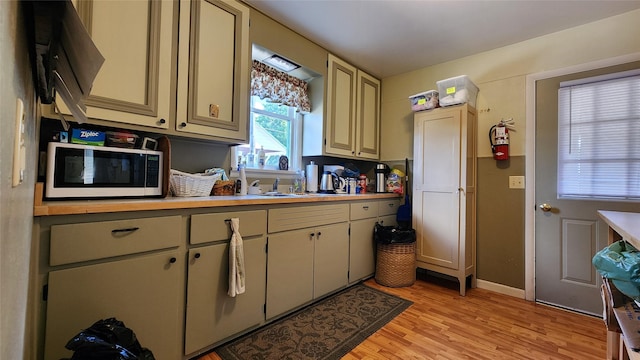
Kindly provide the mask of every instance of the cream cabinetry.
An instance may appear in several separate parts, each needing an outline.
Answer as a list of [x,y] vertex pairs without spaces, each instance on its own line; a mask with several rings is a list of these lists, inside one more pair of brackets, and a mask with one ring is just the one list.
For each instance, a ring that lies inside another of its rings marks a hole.
[[342,60],[330,54],[328,58],[328,73],[326,103],[326,119],[325,148],[326,154],[343,157],[371,159],[376,161],[379,157],[380,101],[380,81]]
[[375,262],[376,250],[374,236],[374,230],[376,223],[392,226],[396,225],[396,215],[400,200],[394,199],[381,201],[371,201],[355,202],[350,204],[350,221],[349,270],[349,283],[352,284],[365,278],[370,277],[375,274]]
[[113,317],[124,322],[127,327],[133,329],[142,345],[152,350],[157,359],[179,359],[182,352],[182,317],[181,313],[184,271],[184,261],[178,249],[183,238],[181,234],[182,224],[180,215],[164,217],[52,225],[49,230],[50,236],[50,265],[58,265],[49,269],[45,290],[46,308],[44,359],[57,359],[70,357],[72,353],[63,347],[72,337],[98,320]]
[[476,157],[476,110],[468,105],[460,105],[416,113],[414,117],[414,173],[413,198],[413,224],[417,237],[417,267],[456,277],[460,283],[460,294],[465,295],[467,277],[472,276],[472,288],[476,281]]
[[230,142],[242,142],[247,140],[248,132],[249,61],[249,8],[233,0],[180,0],[180,7],[178,67],[177,114],[176,128],[177,132],[212,136]]
[[[262,324],[266,318],[264,312],[266,277],[266,210],[256,210],[207,214],[195,214],[191,216],[191,228],[190,243],[195,246],[190,249],[188,255],[185,342],[185,356],[208,347],[245,330]],[[232,297],[228,296],[229,274],[229,240],[232,235],[228,220],[232,218],[238,218],[240,225],[239,231],[242,237],[245,263],[245,292]]]
[[267,287],[266,318],[270,319],[294,309],[324,295],[347,285],[348,259],[348,204],[322,205],[280,208],[269,210],[268,262],[267,269]]
[[[112,125],[116,127],[128,124],[137,125],[159,129],[169,129],[171,116],[171,105],[174,101],[175,91],[172,87],[175,59],[173,48],[174,36],[177,30],[174,25],[178,15],[178,7],[176,3],[168,0],[156,1],[101,1],[88,0],[77,2],[76,8],[92,39],[105,59],[104,63],[95,80],[89,97],[86,102],[88,118],[116,122]],[[56,102],[62,114],[71,115],[61,99]],[[55,109],[48,107],[43,111],[45,116],[56,118]]]
[[[216,140],[229,143],[246,142],[248,137],[249,55],[249,8],[236,0],[126,1],[88,1],[79,1],[77,9],[98,48],[106,59],[98,75],[87,103],[87,115],[90,122],[101,125]],[[43,115],[55,119],[58,115],[50,105],[43,109]],[[62,102],[57,101],[63,115],[70,114]]]

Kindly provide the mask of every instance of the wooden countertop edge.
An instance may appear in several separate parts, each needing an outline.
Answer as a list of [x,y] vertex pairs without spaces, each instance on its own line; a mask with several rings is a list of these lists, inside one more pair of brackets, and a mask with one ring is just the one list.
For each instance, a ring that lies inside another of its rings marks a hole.
[[315,195],[271,197],[258,195],[236,196],[219,196],[184,198],[178,197],[170,197],[162,199],[155,199],[83,200],[34,202],[34,216],[46,216],[102,213],[157,210],[187,209],[198,208],[235,206],[281,204],[315,203],[324,202],[388,199],[400,198],[400,194],[388,193],[372,193],[370,194],[344,195],[343,194],[335,195]]

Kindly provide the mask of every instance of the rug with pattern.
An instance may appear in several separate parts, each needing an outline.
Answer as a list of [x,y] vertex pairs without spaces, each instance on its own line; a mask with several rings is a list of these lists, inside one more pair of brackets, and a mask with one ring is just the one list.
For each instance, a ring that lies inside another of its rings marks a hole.
[[282,360],[323,359],[321,360],[339,359],[368,337],[410,306],[413,302],[386,293],[362,284],[359,284],[346,289],[257,330],[230,342],[214,350],[224,360],[272,359]]

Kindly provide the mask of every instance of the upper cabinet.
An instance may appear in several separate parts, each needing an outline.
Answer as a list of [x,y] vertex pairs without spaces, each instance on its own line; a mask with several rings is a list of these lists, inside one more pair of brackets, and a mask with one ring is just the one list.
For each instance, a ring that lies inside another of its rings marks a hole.
[[[246,142],[248,134],[249,60],[249,8],[233,0],[182,0],[178,3],[170,0],[154,1],[105,1],[83,0],[77,2],[76,7],[94,42],[104,57],[105,62],[94,83],[87,105],[89,122],[101,125],[215,140],[228,143]],[[43,109],[43,116],[53,118],[59,117],[51,106]],[[66,116],[70,113],[61,101],[57,101],[60,112]]]
[[[167,130],[171,118],[172,90],[172,70],[173,66],[172,45],[174,30],[174,21],[179,7],[171,1],[102,1],[84,0],[77,2],[76,8],[92,39],[105,59],[104,63],[95,80],[90,95],[86,101],[88,118],[112,121],[123,124],[131,124]],[[57,104],[61,113],[66,115],[71,114],[62,101],[58,99]],[[44,115],[55,118],[54,109],[44,109]]]
[[328,62],[328,73],[326,103],[326,113],[325,154],[343,157],[377,160],[379,156],[380,96],[380,81],[329,53]]
[[249,81],[249,8],[233,0],[181,0],[178,61],[178,82],[176,131],[181,132],[213,136],[228,141],[247,141]]

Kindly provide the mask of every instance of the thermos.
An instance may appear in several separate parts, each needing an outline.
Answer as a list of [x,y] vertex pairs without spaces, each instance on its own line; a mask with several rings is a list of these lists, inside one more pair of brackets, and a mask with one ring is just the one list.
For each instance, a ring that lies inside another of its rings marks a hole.
[[310,161],[310,164],[306,166],[306,177],[307,175],[306,183],[306,187],[308,192],[312,193],[316,193],[318,190],[318,165],[315,164],[314,161]]
[[381,193],[386,192],[386,181],[385,177],[387,172],[387,166],[384,164],[377,164],[376,167],[375,171],[376,177],[376,191],[377,193]]

